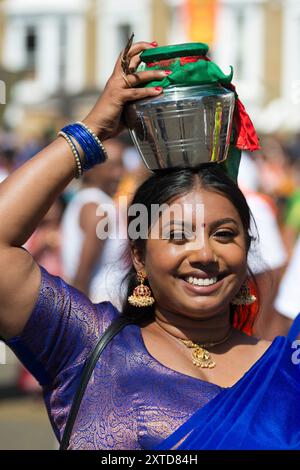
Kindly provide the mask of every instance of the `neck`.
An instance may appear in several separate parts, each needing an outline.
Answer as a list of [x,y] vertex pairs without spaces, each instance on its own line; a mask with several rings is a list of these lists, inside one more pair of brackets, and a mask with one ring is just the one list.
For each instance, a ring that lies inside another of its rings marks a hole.
[[175,313],[169,312],[163,309],[156,308],[155,313],[155,322],[159,328],[164,330],[166,334],[173,336],[175,338],[188,339],[194,342],[205,343],[211,343],[219,341],[226,337],[231,329],[230,317],[229,310],[212,316],[207,318],[201,318],[201,316],[194,318],[189,317]]

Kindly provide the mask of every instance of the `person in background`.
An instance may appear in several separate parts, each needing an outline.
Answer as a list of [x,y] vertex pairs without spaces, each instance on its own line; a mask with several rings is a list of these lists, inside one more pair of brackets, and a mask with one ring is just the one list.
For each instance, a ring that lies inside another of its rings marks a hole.
[[300,236],[299,236],[296,243],[291,259],[280,283],[278,292],[274,304],[274,314],[277,318],[275,334],[286,334],[290,327],[294,318],[295,318],[300,311],[300,292],[299,288],[300,272]]
[[298,157],[294,157],[291,155],[292,159],[291,163],[295,180],[295,187],[294,191],[290,194],[286,201],[283,219],[284,225],[284,229],[283,234],[289,255],[289,259],[291,257],[300,232],[300,158],[300,149],[298,149]]
[[[238,183],[244,194],[253,216],[256,227],[252,225],[252,232],[257,234],[257,239],[252,242],[248,257],[249,266],[255,277],[259,288],[260,296],[260,308],[255,327],[255,331],[258,336],[271,340],[274,338],[274,331],[278,329],[278,323],[276,320],[276,315],[270,307],[273,303],[276,296],[280,280],[287,261],[287,253],[281,235],[277,220],[276,211],[276,207],[271,198],[267,196],[260,190],[259,171],[255,160],[247,153],[243,151],[239,172]],[[272,325],[277,324],[276,328]]]
[[[124,145],[121,139],[111,139],[106,142],[106,146],[109,158],[104,164],[86,173],[82,180],[82,185],[80,189],[67,206],[62,223],[62,255],[64,275],[69,282],[96,302],[113,299],[118,304],[116,299],[119,295],[119,291],[114,291],[113,286],[118,286],[123,275],[122,260],[121,260],[125,246],[126,236],[124,235],[125,241],[113,236],[105,239],[99,238],[97,234],[97,225],[106,218],[108,226],[112,229],[125,227],[125,221],[114,219],[119,214],[117,203],[113,199],[124,173],[123,158]],[[106,208],[102,211],[101,206]]]
[[277,203],[289,197],[295,189],[294,173],[290,163],[289,153],[279,137],[274,135],[272,136],[264,137],[262,140],[262,151],[259,168],[260,172],[260,180],[263,184],[263,189],[264,193],[270,195]]
[[127,144],[126,148],[123,155],[123,160],[125,169],[125,173],[122,179],[115,197],[117,199],[123,196],[128,197],[128,204],[133,196],[137,187],[146,179],[151,175],[151,171],[147,168],[143,162],[141,157],[138,152],[136,148],[131,145]]

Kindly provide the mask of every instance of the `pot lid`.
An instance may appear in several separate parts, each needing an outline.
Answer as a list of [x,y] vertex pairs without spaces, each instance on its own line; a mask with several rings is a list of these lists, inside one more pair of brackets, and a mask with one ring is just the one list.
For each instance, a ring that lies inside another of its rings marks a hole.
[[178,57],[197,56],[202,56],[207,54],[209,48],[207,44],[203,43],[198,43],[194,42],[192,43],[187,43],[181,44],[156,47],[143,51],[140,57],[143,62],[148,63],[154,62],[165,59],[169,59]]

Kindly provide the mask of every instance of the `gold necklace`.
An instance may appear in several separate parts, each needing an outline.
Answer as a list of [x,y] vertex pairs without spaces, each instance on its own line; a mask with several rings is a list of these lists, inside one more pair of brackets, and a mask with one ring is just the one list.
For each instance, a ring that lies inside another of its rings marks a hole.
[[179,338],[178,339],[189,348],[192,348],[192,356],[193,364],[198,367],[203,368],[215,368],[216,364],[210,353],[206,348],[215,346],[220,344],[228,340],[231,335],[233,331],[233,328],[231,328],[228,334],[221,340],[217,342],[200,344],[192,341]]

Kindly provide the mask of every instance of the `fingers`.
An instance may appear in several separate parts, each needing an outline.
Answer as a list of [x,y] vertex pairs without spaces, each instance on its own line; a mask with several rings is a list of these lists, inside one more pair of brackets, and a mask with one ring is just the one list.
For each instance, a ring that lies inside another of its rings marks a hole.
[[162,87],[150,87],[148,88],[132,88],[123,90],[122,95],[122,100],[123,104],[130,101],[134,101],[146,98],[160,95],[162,93],[163,89]]
[[[130,53],[133,51],[129,51],[130,60],[130,64],[129,66],[130,70],[131,70],[135,71],[141,62],[140,53],[141,52],[139,49],[139,52],[133,55]],[[145,49],[150,49],[154,47],[157,47],[157,43],[155,42],[153,43],[147,44],[147,48]],[[143,50],[145,50],[144,48]]]
[[124,103],[128,101],[142,99],[147,97],[159,95],[163,91],[161,87],[157,86],[159,87],[135,88],[139,85],[155,80],[163,80],[170,73],[169,71],[155,70],[150,70],[137,73],[126,75],[122,72],[117,79],[113,81],[114,85],[113,87],[115,91],[118,90],[117,94],[119,95],[120,102]]
[[[121,64],[121,59],[123,54],[122,50],[117,62],[112,76],[109,81],[109,88],[111,95],[116,103],[123,104],[129,101],[133,101],[153,96],[157,96],[164,90],[160,87],[135,88],[141,85],[153,81],[158,81],[162,80],[172,72],[164,70],[149,70],[136,73],[130,73],[127,75],[124,74]],[[154,43],[141,42],[133,44],[128,53],[128,57],[130,58],[130,68],[135,69],[141,61],[139,55],[143,50],[150,49],[157,46]]]
[[134,43],[130,49],[128,54],[130,58],[140,53],[144,50],[154,48],[152,47],[156,47],[154,44],[158,45],[156,43],[142,42],[136,42],[138,43]]
[[131,72],[135,72],[139,65],[140,65],[141,61],[140,55],[137,55],[132,58],[131,59],[129,65],[129,69]]
[[149,71],[144,71],[127,75],[124,78],[124,74],[121,74],[121,77],[126,88],[129,87],[134,87],[139,85],[145,83],[155,80],[162,80],[171,73],[169,72],[171,71],[157,70],[147,70]]
[[[137,63],[136,67],[139,64],[140,60],[138,55],[143,51],[147,49],[152,49],[150,48],[156,47],[153,42],[152,44],[147,42],[138,42],[134,44],[133,44],[128,53],[129,60],[130,58],[131,60],[130,67],[134,68],[134,65]],[[118,73],[122,72],[121,59],[123,55],[123,51],[122,51],[119,56],[114,69],[114,73]]]

